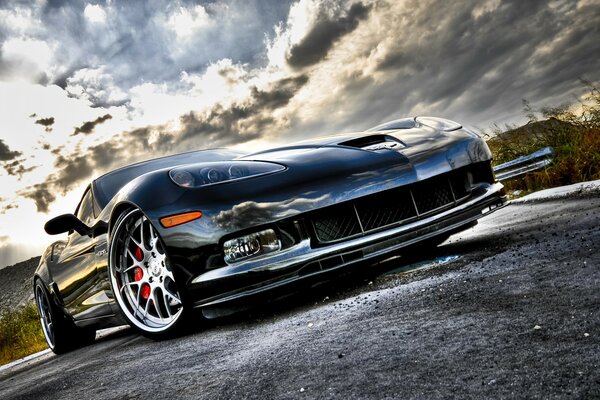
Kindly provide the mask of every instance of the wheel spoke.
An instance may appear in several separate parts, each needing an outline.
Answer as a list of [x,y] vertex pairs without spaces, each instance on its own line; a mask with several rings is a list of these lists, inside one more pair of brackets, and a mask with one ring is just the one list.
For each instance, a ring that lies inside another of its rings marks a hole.
[[173,313],[172,315],[170,308],[171,306],[168,297],[169,296],[165,290],[163,293],[163,298],[166,310],[169,318],[172,317]]
[[139,282],[133,281],[135,282],[126,282],[124,286],[122,286],[121,291],[122,291],[126,288],[135,285],[139,287],[141,281]]
[[151,295],[147,301],[146,300],[146,305],[145,305],[143,318],[146,319],[148,316],[149,306],[151,302],[150,299]]
[[141,248],[144,250],[146,249],[145,245],[144,230],[145,217],[142,216],[140,226],[139,224],[140,230],[140,241],[143,247]]
[[151,226],[149,226],[150,239],[151,239],[152,246],[154,246],[156,241],[156,237],[155,235],[154,228]]
[[180,305],[181,303],[180,299],[178,298],[176,294],[169,292],[171,291],[165,290],[165,299],[167,295],[170,299],[168,302],[170,303],[168,304],[175,303],[172,305]]
[[165,276],[169,278],[174,282],[175,282],[174,275],[173,277],[172,271],[171,271],[167,269],[165,273]]
[[[134,263],[135,264],[141,263],[139,262],[141,261],[137,259],[131,251],[127,248],[126,249],[126,254],[131,258]],[[144,253],[143,250],[142,253]]]
[[138,312],[138,311],[141,307],[140,301],[141,287],[141,285],[138,289],[136,297],[136,299],[134,307],[134,317],[137,316]]
[[124,274],[131,270],[135,269],[137,267],[141,267],[141,264],[133,264],[133,265],[125,269],[122,273]]
[[154,306],[157,312],[157,315],[162,319],[166,318],[163,315],[162,310],[161,312],[160,302],[157,291],[155,290],[153,291],[153,295],[152,297],[154,301]]
[[141,244],[132,236],[134,235],[130,235],[129,238],[131,241],[139,247],[141,247]]

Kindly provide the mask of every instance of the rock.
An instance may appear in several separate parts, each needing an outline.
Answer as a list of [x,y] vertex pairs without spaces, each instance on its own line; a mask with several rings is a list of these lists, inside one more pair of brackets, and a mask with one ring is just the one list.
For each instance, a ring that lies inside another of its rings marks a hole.
[[2,296],[0,300],[0,314],[10,310],[14,310],[33,301],[33,275],[39,263],[40,257],[35,257],[28,260],[0,269],[0,292]]

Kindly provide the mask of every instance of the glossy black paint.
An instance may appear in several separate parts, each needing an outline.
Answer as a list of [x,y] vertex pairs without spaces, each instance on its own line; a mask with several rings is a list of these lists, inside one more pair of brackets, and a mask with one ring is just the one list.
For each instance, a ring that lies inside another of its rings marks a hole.
[[[211,305],[268,289],[302,278],[298,271],[304,267],[308,272],[315,261],[342,260],[335,268],[384,254],[405,242],[411,243],[464,227],[479,218],[483,208],[503,205],[502,185],[493,182],[483,183],[473,190],[473,198],[455,211],[405,227],[396,227],[394,233],[382,232],[334,246],[317,248],[311,240],[303,221],[307,214],[326,207],[417,182],[473,164],[490,166],[491,154],[481,138],[457,125],[450,131],[435,129],[417,122],[410,124],[401,122],[402,129],[339,135],[316,139],[290,146],[242,156],[236,159],[272,162],[286,166],[285,170],[273,174],[197,188],[181,188],[168,177],[169,166],[149,172],[132,180],[107,202],[101,201],[96,180],[91,185],[98,213],[87,231],[77,228],[70,217],[62,217],[62,223],[49,223],[52,232],[73,228],[66,241],[56,242],[44,255],[35,276],[44,282],[55,300],[78,325],[105,326],[121,322],[108,282],[108,247],[112,225],[123,211],[132,207],[140,208],[156,228],[165,243],[184,302],[196,306]],[[226,239],[271,227],[283,237],[285,260],[275,256],[229,266],[222,259],[222,244]],[[202,218],[171,228],[164,228],[159,221],[161,217],[190,211],[202,211]],[[187,157],[177,156],[179,161],[198,162],[205,158],[226,160],[231,154],[218,149],[217,153],[190,153]],[[360,147],[362,143],[376,143],[382,141],[399,143],[397,147],[366,150]]]
[[76,231],[80,235],[86,235],[90,234],[90,228],[72,214],[63,214],[52,219],[47,222],[44,227],[45,231],[50,235],[54,235],[68,232],[72,230]]

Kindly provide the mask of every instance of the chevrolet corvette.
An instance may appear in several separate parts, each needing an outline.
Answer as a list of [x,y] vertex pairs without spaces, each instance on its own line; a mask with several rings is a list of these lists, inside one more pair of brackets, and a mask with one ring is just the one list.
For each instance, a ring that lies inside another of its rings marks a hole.
[[322,137],[250,154],[225,149],[199,150],[141,162],[111,171],[90,182],[73,214],[58,215],[44,225],[48,235],[67,234],[66,238],[48,246],[32,279],[41,325],[49,346],[57,354],[94,342],[96,330],[126,323],[142,334],[155,339],[172,336],[196,315],[215,307],[265,294],[299,281],[333,275],[352,264],[366,267],[420,242],[439,243],[451,234],[473,226],[479,218],[506,204],[503,186],[495,179],[491,164],[492,154],[482,138],[453,121],[428,116],[395,120],[362,132]]

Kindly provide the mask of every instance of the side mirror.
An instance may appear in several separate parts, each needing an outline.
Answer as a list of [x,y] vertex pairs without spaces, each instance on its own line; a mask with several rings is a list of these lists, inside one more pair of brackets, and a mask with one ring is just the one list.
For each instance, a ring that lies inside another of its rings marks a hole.
[[44,224],[44,229],[48,234],[53,235],[64,233],[69,231],[74,230],[80,235],[82,236],[91,234],[91,228],[89,227],[72,214],[64,214],[53,218]]

